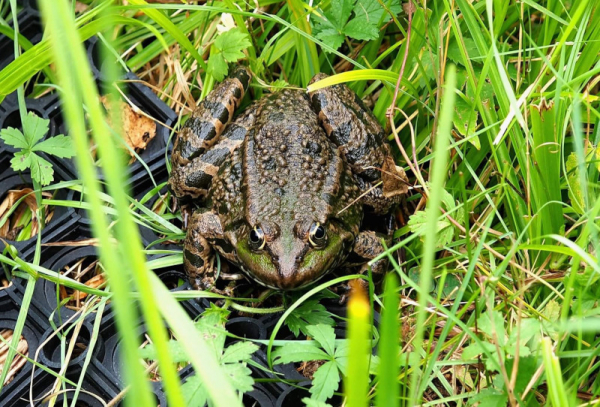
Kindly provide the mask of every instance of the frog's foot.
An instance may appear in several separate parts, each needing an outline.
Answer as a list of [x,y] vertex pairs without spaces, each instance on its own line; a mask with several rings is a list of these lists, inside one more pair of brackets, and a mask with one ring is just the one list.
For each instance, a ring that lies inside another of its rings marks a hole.
[[[363,259],[366,261],[361,267],[360,271],[363,273],[367,271],[369,267],[368,262],[374,259],[385,251],[387,246],[391,243],[391,236],[382,233],[371,231],[361,231],[357,237],[355,243],[353,254],[358,257]],[[370,265],[373,275],[382,275],[386,271],[388,263],[388,258],[383,258]]]
[[335,285],[331,287],[331,291],[338,295],[339,295],[338,304],[342,305],[346,304],[351,294],[352,290],[352,281],[356,281],[357,283],[361,285],[365,292],[369,292],[368,285],[368,281],[363,279],[358,279],[354,280],[346,281]]
[[[208,187],[219,166],[240,143],[239,131],[230,132],[229,137],[224,138],[229,141],[222,143],[221,136],[227,126],[232,120],[235,110],[241,101],[250,82],[250,71],[246,68],[240,66],[234,70],[231,75],[211,92],[207,96],[193,113],[177,136],[171,158],[172,162],[172,170],[169,181],[170,189],[178,199],[183,200],[205,196]],[[241,140],[246,135],[242,128]]]
[[214,237],[221,229],[220,223],[217,216],[210,212],[194,212],[189,220],[186,238],[184,242],[184,269],[193,288],[199,290],[209,290],[216,292],[215,284],[217,277],[217,271],[215,265],[214,253],[210,244],[207,238]]

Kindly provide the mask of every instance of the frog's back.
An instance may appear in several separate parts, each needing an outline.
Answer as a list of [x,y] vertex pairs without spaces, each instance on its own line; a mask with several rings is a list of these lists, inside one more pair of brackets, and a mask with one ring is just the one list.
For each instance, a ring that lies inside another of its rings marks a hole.
[[303,219],[318,221],[324,223],[334,210],[339,210],[338,203],[349,200],[350,194],[344,192],[342,185],[347,185],[349,181],[346,177],[351,176],[346,167],[338,149],[328,138],[319,124],[317,115],[311,108],[308,98],[304,92],[293,90],[284,90],[267,96],[259,103],[254,130],[243,147],[244,189],[246,200],[246,215],[250,224],[262,223],[266,221],[295,223]]

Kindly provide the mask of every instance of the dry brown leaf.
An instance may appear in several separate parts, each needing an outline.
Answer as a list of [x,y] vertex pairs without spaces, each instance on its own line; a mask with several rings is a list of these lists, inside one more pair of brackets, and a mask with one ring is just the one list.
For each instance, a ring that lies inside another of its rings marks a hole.
[[[156,123],[151,119],[143,115],[136,112],[130,105],[120,99],[117,104],[117,108],[121,115],[121,122],[126,143],[130,147],[135,150],[142,150],[146,148],[148,144],[156,135]],[[107,96],[102,96],[100,99],[108,113],[108,124],[111,125],[110,118],[113,114],[112,110],[115,106],[110,103]],[[133,155],[130,150],[127,150],[132,157]]]
[[[17,203],[22,197],[23,199],[12,213],[9,218],[0,228],[0,238],[4,238],[15,241],[22,227],[18,226],[22,218],[27,212],[28,209],[32,214],[32,225],[31,232],[29,237],[33,237],[38,233],[39,223],[35,215],[38,208],[37,202],[34,194],[31,188],[26,187],[18,190],[9,190],[4,199],[0,204],[0,219],[2,219]],[[53,215],[53,210],[46,207],[46,217],[45,224],[49,223]],[[51,198],[52,194],[48,192],[43,192],[42,196],[46,198]]]
[[56,246],[60,247],[65,246],[73,247],[96,246],[100,245],[98,238],[89,238],[91,239],[86,239],[74,241],[51,242],[49,243],[42,243],[42,246],[51,246],[56,247]]
[[[3,384],[5,385],[11,381],[14,377],[24,366],[27,361],[27,359],[21,355],[26,355],[28,352],[28,343],[22,335],[17,345],[17,352],[10,366],[10,369]],[[6,342],[0,342],[0,372],[1,374],[8,354],[10,340],[12,342],[13,331],[9,329],[2,329],[0,334]]]

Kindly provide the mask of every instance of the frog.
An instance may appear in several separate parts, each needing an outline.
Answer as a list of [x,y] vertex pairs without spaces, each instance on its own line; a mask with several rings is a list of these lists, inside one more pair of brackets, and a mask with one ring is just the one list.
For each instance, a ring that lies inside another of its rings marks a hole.
[[[363,227],[366,218],[381,217],[393,220],[393,210],[408,192],[408,179],[403,169],[396,165],[382,127],[360,98],[345,83],[308,92],[300,89],[282,89],[266,94],[235,115],[253,78],[249,68],[238,66],[206,96],[182,127],[176,138],[171,156],[170,190],[181,206],[188,208],[187,227],[183,251],[185,273],[194,289],[224,293],[215,284],[220,277],[235,281],[244,276],[268,288],[283,291],[297,290],[312,285],[334,270],[357,268],[364,273],[370,261],[374,273],[382,273],[387,266],[386,259],[373,262],[390,244],[393,225],[383,231]],[[232,275],[221,272],[223,259],[241,272]],[[326,74],[316,74],[311,83],[326,78]]]

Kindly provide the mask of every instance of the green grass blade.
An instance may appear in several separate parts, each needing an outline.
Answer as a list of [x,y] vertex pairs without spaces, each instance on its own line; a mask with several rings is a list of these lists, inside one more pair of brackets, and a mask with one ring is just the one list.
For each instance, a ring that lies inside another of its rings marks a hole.
[[376,399],[376,405],[379,407],[398,407],[400,394],[398,381],[399,369],[399,354],[400,348],[399,344],[402,339],[400,336],[400,326],[398,317],[399,307],[398,280],[396,274],[391,273],[385,278],[384,304],[384,308],[382,312],[380,332],[381,336],[378,348],[378,354],[380,361]]
[[[456,74],[456,68],[452,65],[448,65],[446,72],[446,80],[441,105],[440,119],[435,141],[434,156],[430,174],[430,193],[427,204],[426,234],[423,249],[423,257],[420,276],[421,293],[428,293],[431,284],[432,272],[434,265],[434,258],[436,250],[436,240],[438,219],[440,211],[441,198],[445,183],[448,155],[447,149],[451,135],[453,113],[454,109]],[[413,346],[417,349],[422,349],[427,300],[426,295],[419,294],[419,306],[416,321],[416,331]],[[420,403],[421,394],[417,394],[421,377],[416,369],[411,376],[411,386],[410,405],[416,405]]]

